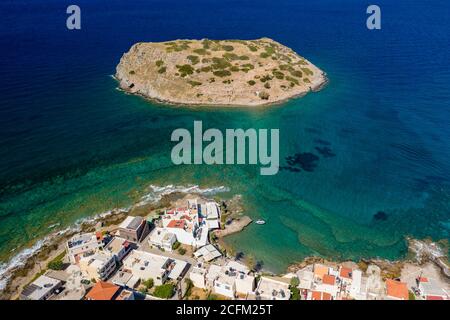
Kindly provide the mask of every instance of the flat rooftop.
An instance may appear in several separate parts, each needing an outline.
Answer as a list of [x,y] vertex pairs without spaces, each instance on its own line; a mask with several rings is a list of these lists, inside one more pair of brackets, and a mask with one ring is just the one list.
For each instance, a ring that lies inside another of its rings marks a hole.
[[119,226],[119,228],[133,230],[137,230],[144,220],[142,217],[140,217],[128,216]]

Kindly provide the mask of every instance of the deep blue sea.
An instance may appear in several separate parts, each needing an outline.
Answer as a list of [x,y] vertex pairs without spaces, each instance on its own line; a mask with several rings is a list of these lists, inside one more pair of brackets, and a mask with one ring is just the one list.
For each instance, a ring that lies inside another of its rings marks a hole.
[[[310,254],[347,260],[365,257],[402,258],[406,253],[405,236],[449,240],[450,226],[450,2],[446,0],[425,1],[377,0],[382,12],[382,30],[371,31],[366,28],[368,2],[355,0],[247,0],[195,0],[75,1],[81,8],[81,31],[66,30],[66,8],[73,1],[53,0],[2,0],[0,7],[0,262],[5,263],[48,233],[69,226],[79,219],[118,207],[128,206],[142,196],[150,184],[212,187],[225,186],[230,189],[229,195],[242,194],[247,214],[268,221],[264,226],[255,225],[227,239],[228,243],[261,261],[267,269],[278,271]],[[121,56],[136,42],[181,39],[254,39],[270,37],[295,50],[327,73],[330,81],[323,90],[278,106],[253,109],[243,108],[189,108],[157,105],[119,91],[112,76]],[[280,128],[280,164],[285,165],[287,156],[300,155],[300,172],[282,171],[275,176],[259,176],[259,166],[174,166],[170,160],[172,130],[179,127],[192,128],[194,120],[202,120],[205,128]]]

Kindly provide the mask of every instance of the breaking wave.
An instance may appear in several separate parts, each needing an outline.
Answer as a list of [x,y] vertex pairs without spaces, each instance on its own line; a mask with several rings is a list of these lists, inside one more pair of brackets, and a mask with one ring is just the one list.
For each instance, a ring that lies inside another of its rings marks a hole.
[[[13,271],[25,265],[28,259],[29,259],[39,252],[44,246],[51,243],[56,236],[63,236],[67,234],[79,232],[83,224],[95,224],[99,219],[103,219],[109,216],[126,212],[129,212],[132,206],[125,208],[117,208],[100,213],[93,216],[79,219],[73,225],[62,230],[53,232],[42,239],[39,240],[30,247],[22,250],[14,256],[6,263],[0,264],[0,291],[5,289],[12,275]],[[230,192],[229,188],[223,186],[207,188],[201,188],[197,185],[177,186],[172,185],[160,186],[150,185],[145,194],[136,205],[142,205],[159,202],[163,196],[175,193],[192,193],[209,196],[219,193]],[[48,226],[50,230],[60,225],[59,223]]]
[[142,205],[152,203],[156,203],[160,201],[163,196],[168,195],[174,193],[193,193],[202,195],[207,196],[211,196],[220,193],[230,192],[230,189],[224,186],[215,187],[207,188],[201,188],[197,185],[179,186],[170,185],[164,186],[160,186],[150,185],[148,188],[147,193],[142,197],[140,201],[137,205]]

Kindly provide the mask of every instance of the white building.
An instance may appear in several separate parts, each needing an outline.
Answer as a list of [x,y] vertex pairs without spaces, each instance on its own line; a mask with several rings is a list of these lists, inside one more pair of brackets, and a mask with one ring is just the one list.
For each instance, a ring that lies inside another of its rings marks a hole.
[[209,230],[221,228],[220,227],[220,210],[218,206],[215,202],[208,202],[200,205],[200,213],[203,218],[206,219],[206,224]]
[[207,280],[206,282],[207,269],[205,268],[200,264],[201,265],[194,266],[191,271],[189,276],[194,286],[198,288],[205,289],[207,288]]
[[172,232],[166,229],[157,227],[150,233],[149,240],[148,240],[150,245],[171,252],[174,244],[177,240],[176,235]]
[[174,259],[159,255],[147,252],[137,250],[133,250],[123,261],[123,270],[130,272],[135,277],[143,281],[150,279],[150,278],[154,280],[155,285],[160,285],[166,282],[168,278],[177,280],[186,269],[187,265],[185,261]]
[[216,229],[220,227],[220,210],[218,206],[215,202],[208,202],[204,204],[197,204],[197,200],[189,200],[186,207],[177,208],[172,210],[167,210],[161,218],[163,228],[174,234],[178,242],[198,248],[205,246],[208,242],[208,231],[212,229]]
[[213,260],[221,256],[223,256],[222,255],[218,249],[211,244],[202,247],[196,251],[194,252],[194,256],[199,260],[206,262],[212,261]]
[[366,287],[367,279],[363,278],[362,273],[360,270],[353,270],[352,273],[352,281],[350,287],[348,291],[349,295],[356,300],[366,300],[367,298],[367,289]]
[[312,271],[308,270],[300,270],[302,271],[298,271],[297,274],[296,274],[299,280],[299,283],[298,288],[304,290],[310,290],[313,288],[314,280],[314,274]]
[[421,297],[426,300],[446,300],[449,298],[449,294],[443,289],[438,285],[438,283],[431,279],[422,277],[420,278],[419,279],[419,289]]
[[30,284],[25,287],[20,296],[20,300],[46,300],[50,298],[56,290],[58,290],[62,285],[62,281],[49,277],[45,275],[42,275],[35,280]]
[[255,290],[255,277],[249,274],[249,270],[246,266],[234,261],[230,261],[224,266],[211,265],[206,276],[206,285],[212,288],[213,292],[230,298],[234,298],[237,296],[243,296],[245,297]]
[[93,233],[86,233],[73,236],[71,239],[66,242],[66,249],[69,259],[71,263],[76,264],[82,257],[94,254],[97,249],[101,246],[95,234]]
[[258,286],[256,290],[256,298],[260,300],[289,300],[291,295],[289,287],[290,285],[290,279],[287,278],[262,276],[259,282]]
[[104,251],[116,257],[117,262],[120,262],[131,249],[131,244],[129,241],[119,237],[115,237],[104,247]]
[[213,291],[218,294],[231,298],[234,298],[235,296],[236,291],[235,280],[236,277],[227,273],[222,272],[218,276],[214,281]]
[[117,265],[115,256],[111,254],[101,253],[97,253],[90,256],[84,257],[79,260],[79,266],[83,276],[89,279],[94,279],[97,281],[106,281],[115,270]]

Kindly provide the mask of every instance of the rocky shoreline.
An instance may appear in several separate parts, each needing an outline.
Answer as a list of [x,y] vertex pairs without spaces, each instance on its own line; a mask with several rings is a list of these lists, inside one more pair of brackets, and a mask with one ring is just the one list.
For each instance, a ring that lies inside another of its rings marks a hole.
[[269,38],[262,38],[255,40],[179,40],[157,43],[136,43],[128,52],[123,55],[117,67],[115,76],[121,89],[129,93],[138,95],[155,102],[174,105],[205,106],[258,106],[280,104],[290,99],[304,96],[309,92],[315,92],[320,90],[329,82],[324,72],[289,48]]
[[[197,193],[172,192],[174,193],[163,194],[157,202],[151,203],[138,203],[127,209],[116,209],[81,222],[77,226],[53,233],[44,239],[42,246],[21,265],[19,265],[11,270],[5,287],[0,292],[0,299],[17,299],[19,292],[38,275],[41,274],[47,263],[65,251],[65,243],[69,238],[78,233],[100,231],[113,232],[119,223],[128,215],[145,216],[157,215],[163,210],[179,204],[188,198],[197,197],[205,197]],[[315,256],[306,258],[299,262],[294,263],[287,268],[287,273],[294,273],[309,265],[319,263],[332,266],[345,265],[351,265],[361,270],[365,271],[369,265],[374,265],[380,268],[384,278],[399,278],[404,268],[420,267],[432,264],[433,268],[438,268],[443,278],[442,283],[450,283],[450,269],[445,247],[430,240],[420,240],[408,238],[409,254],[403,260],[392,261],[381,259],[362,259],[358,262],[352,261],[335,261]],[[237,195],[227,200],[215,199],[220,203],[223,214],[222,224],[226,227],[211,233],[212,239],[228,256],[233,256],[234,252],[239,252],[238,248],[233,248],[225,243],[224,238],[229,235],[242,231],[252,222],[251,218],[244,214],[241,196]]]

